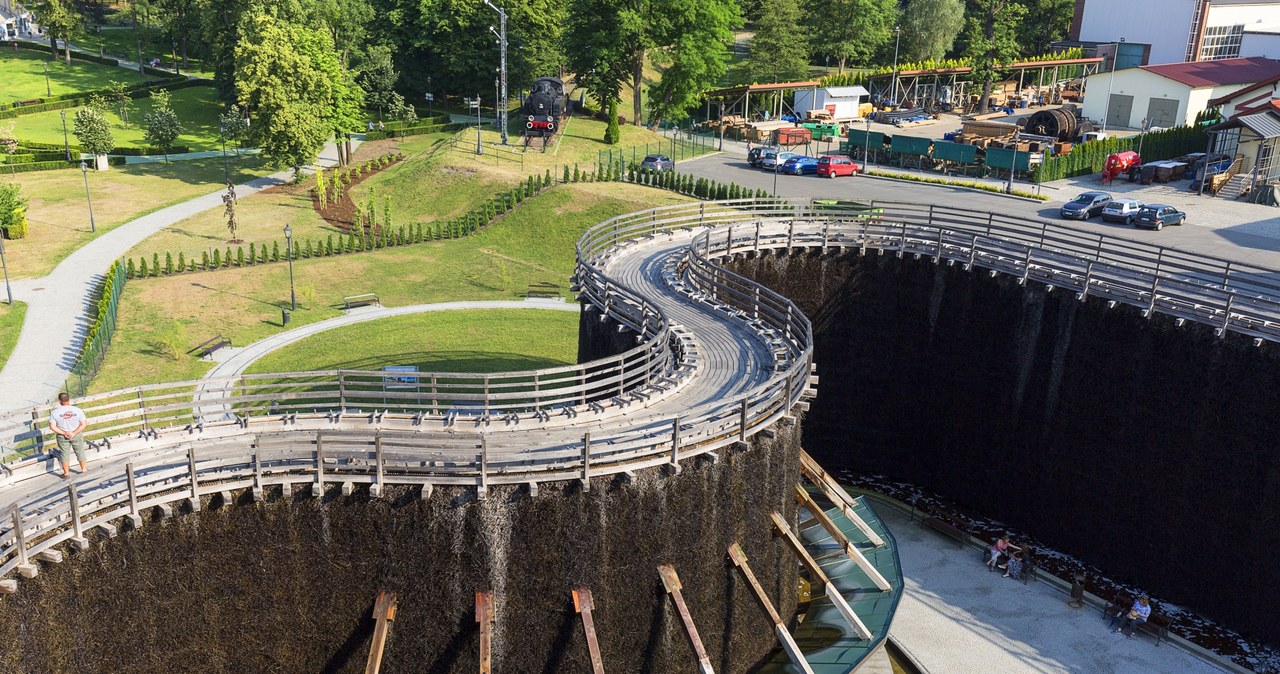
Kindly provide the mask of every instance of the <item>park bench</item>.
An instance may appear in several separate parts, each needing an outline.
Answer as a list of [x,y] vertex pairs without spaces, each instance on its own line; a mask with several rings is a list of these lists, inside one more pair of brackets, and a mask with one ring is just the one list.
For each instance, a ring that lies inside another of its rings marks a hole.
[[[1166,615],[1156,611],[1154,603],[1152,603],[1151,612],[1147,621],[1138,623],[1136,631],[1146,633],[1156,638],[1157,647],[1167,636],[1173,620]],[[1110,620],[1120,613],[1127,613],[1134,603],[1134,599],[1131,595],[1124,593],[1119,593],[1109,600],[1104,610],[1104,619]]]
[[43,102],[39,99],[29,99],[27,100],[23,100],[17,101],[13,103],[13,107],[21,107],[40,104]]
[[188,353],[202,359],[210,356],[220,348],[231,346],[232,343],[230,339],[225,338],[219,334],[188,351]]
[[968,543],[970,538],[968,533],[952,525],[937,517],[929,516],[922,519],[922,524],[926,525],[935,530],[955,540],[962,546]]
[[562,297],[562,290],[561,286],[544,282],[529,285],[524,297],[529,298],[558,298]]
[[376,305],[380,306],[380,299],[375,293],[368,293],[359,295],[344,297],[343,299],[344,309],[350,309],[358,307]]

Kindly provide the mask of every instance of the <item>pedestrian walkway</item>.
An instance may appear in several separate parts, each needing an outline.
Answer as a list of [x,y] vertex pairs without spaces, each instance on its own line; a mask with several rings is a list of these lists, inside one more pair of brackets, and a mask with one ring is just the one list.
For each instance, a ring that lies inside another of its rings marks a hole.
[[986,674],[990,672],[1023,672],[1113,674],[1149,674],[1154,672],[1192,674],[1228,671],[1204,661],[1170,642],[1157,647],[1153,639],[1143,635],[1131,640],[1110,632],[1104,615],[1096,608],[1073,609],[1067,606],[1068,597],[1047,583],[1033,581],[1025,585],[989,571],[979,560],[979,552],[911,522],[906,514],[876,499],[873,504],[897,541],[906,588],[889,634],[895,644],[930,674]]
[[463,310],[524,309],[567,311],[578,313],[581,309],[578,304],[541,300],[521,301],[467,301],[412,305],[396,307],[373,307],[353,310],[340,316],[280,332],[241,348],[230,348],[217,351],[215,358],[221,361],[201,379],[212,379],[242,375],[250,365],[273,351],[311,336],[333,329],[390,317],[434,312]]
[[[222,156],[223,152],[218,150],[204,151],[171,154],[167,155],[125,155],[126,165],[157,163],[213,158]],[[239,150],[239,155],[256,155],[261,151],[257,148],[248,148]]]
[[[0,373],[0,409],[9,410],[45,403],[60,391],[74,364],[88,327],[89,300],[96,285],[111,264],[138,243],[160,230],[206,210],[222,207],[222,189],[159,210],[126,223],[92,240],[63,260],[49,275],[42,278],[18,280],[13,283],[14,298],[29,305],[17,344]],[[236,185],[236,191],[240,198],[292,180],[292,169]],[[322,151],[316,165],[328,167],[337,164],[337,148],[330,142]],[[353,149],[360,142],[352,140]]]

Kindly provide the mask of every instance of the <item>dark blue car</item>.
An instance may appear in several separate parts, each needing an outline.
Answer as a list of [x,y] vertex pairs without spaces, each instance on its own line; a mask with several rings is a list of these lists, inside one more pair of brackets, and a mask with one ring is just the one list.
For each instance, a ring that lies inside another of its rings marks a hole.
[[815,157],[805,156],[796,156],[785,161],[781,170],[795,175],[812,174],[816,174],[819,160]]
[[1186,213],[1168,205],[1160,204],[1150,204],[1139,209],[1134,225],[1138,227],[1159,230],[1166,225],[1182,225],[1186,218]]

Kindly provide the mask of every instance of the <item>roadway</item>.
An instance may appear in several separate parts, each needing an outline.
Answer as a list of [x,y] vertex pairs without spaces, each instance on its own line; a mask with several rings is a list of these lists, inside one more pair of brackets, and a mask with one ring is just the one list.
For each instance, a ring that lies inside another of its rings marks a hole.
[[[777,195],[785,197],[824,197],[871,201],[890,201],[957,206],[1030,218],[1045,219],[1057,224],[1257,265],[1280,270],[1280,210],[1266,206],[1201,197],[1176,187],[1181,184],[1143,186],[1122,182],[1102,187],[1093,176],[1053,182],[1043,188],[1050,201],[1043,202],[969,189],[862,176],[833,178],[777,175]],[[1089,222],[1069,221],[1058,218],[1058,206],[1080,192],[1099,189],[1151,203],[1168,203],[1188,212],[1188,223],[1155,231],[1104,222],[1098,217]],[[775,175],[749,166],[745,158],[745,147],[725,142],[725,152],[680,161],[677,171],[773,193]],[[1036,186],[1016,182],[1015,188],[1032,192]],[[939,173],[902,171],[937,178]],[[970,180],[961,175],[955,180]]]

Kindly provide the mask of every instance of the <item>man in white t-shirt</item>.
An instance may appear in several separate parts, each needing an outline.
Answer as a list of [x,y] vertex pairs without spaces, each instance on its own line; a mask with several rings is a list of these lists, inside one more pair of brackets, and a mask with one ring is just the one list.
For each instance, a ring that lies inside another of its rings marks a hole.
[[75,452],[82,473],[87,470],[85,454],[85,441],[83,432],[87,424],[87,418],[83,411],[70,403],[70,399],[68,393],[60,393],[58,399],[60,404],[53,408],[50,415],[49,426],[56,439],[56,447],[52,452],[61,464],[63,478],[70,478],[69,461],[71,451]]

